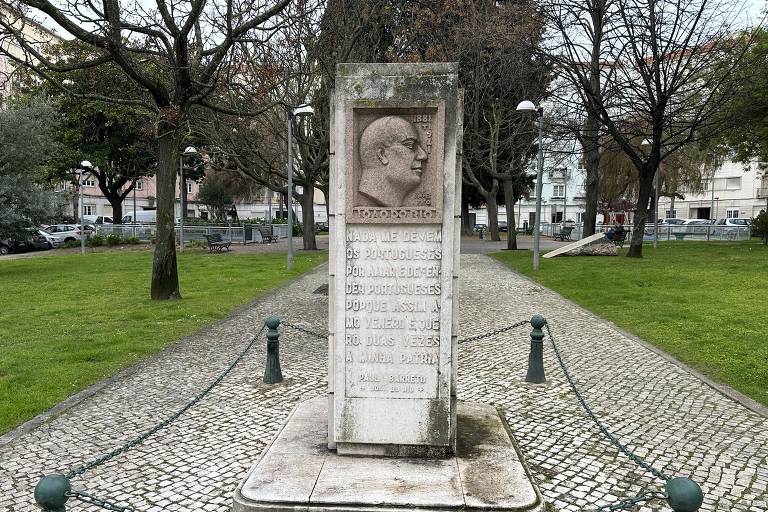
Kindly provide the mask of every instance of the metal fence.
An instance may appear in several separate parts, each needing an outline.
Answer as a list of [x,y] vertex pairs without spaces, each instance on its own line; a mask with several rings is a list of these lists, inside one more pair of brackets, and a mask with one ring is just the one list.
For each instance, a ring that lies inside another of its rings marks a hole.
[[[205,241],[205,236],[220,234],[223,240],[241,244],[254,243],[259,243],[263,241],[261,234],[255,225],[248,224],[241,226],[213,225],[184,225],[184,237],[185,243],[195,240]],[[103,224],[95,226],[96,233],[104,237],[115,235],[125,238],[134,237],[142,241],[149,241],[155,236],[157,227],[153,224]],[[272,224],[272,233],[281,239],[288,237],[288,226],[284,224]],[[180,226],[175,226],[175,233],[176,239],[180,239]]]
[[[737,241],[750,240],[752,235],[750,226],[703,225],[646,224],[644,235],[644,241],[653,241],[655,228],[658,233],[658,240],[663,241],[683,241],[687,240],[706,241]],[[560,233],[563,226],[559,223],[553,224],[543,224],[541,228],[541,234],[545,236],[554,236]],[[574,228],[569,239],[576,241],[583,237],[583,224],[568,224],[567,226]],[[609,225],[598,225],[595,232],[606,232],[613,226]],[[630,239],[633,228],[633,225],[623,225]]]

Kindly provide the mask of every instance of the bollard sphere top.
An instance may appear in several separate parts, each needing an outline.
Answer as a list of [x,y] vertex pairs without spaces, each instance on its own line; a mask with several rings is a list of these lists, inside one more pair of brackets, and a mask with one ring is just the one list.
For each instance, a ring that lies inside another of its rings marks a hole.
[[670,507],[676,512],[697,512],[703,503],[703,493],[699,485],[691,479],[682,477],[677,477],[669,480],[666,485],[666,489],[668,497],[667,500]]
[[546,324],[546,321],[544,317],[540,315],[537,314],[532,317],[530,322],[533,328],[540,329]]
[[274,315],[272,315],[267,318],[265,322],[268,328],[271,329],[277,329],[280,324],[280,320],[278,316]]
[[61,474],[51,474],[43,477],[36,486],[34,492],[35,501],[45,510],[63,510],[65,504],[68,499],[67,493],[71,490],[70,480]]

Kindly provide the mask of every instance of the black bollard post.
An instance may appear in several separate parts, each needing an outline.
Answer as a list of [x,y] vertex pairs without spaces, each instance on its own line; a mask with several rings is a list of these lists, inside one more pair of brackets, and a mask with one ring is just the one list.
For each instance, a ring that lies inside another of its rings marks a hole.
[[65,504],[69,498],[68,494],[71,490],[70,480],[61,474],[52,474],[45,476],[39,481],[34,490],[34,498],[37,504],[42,508],[43,512],[65,512]]
[[531,347],[529,355],[527,375],[525,381],[531,383],[543,383],[546,381],[543,362],[543,342],[544,334],[541,328],[547,323],[543,316],[536,314],[531,319],[531,324],[533,328],[531,332]]
[[267,334],[267,354],[265,371],[263,381],[268,384],[280,383],[283,379],[281,371],[279,359],[279,333],[277,329],[280,323],[280,319],[274,315],[267,318],[266,323],[268,329]]

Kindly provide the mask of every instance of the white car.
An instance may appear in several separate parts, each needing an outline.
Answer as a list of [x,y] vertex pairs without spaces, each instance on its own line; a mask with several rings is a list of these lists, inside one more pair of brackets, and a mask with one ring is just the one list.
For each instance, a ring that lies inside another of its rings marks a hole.
[[49,233],[43,229],[38,229],[37,233],[45,238],[51,248],[55,248],[63,246],[65,244],[65,240],[63,236],[56,234]]
[[57,224],[46,227],[44,231],[58,239],[63,240],[63,243],[80,240],[80,230],[79,226],[72,224]]

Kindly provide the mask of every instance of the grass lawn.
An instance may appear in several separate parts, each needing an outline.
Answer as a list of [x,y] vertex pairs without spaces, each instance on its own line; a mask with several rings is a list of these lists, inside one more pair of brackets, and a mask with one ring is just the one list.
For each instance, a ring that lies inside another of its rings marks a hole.
[[768,247],[755,242],[717,243],[693,242],[663,243],[655,250],[649,245],[643,246],[644,259],[593,257],[557,257],[550,260],[542,259],[538,274],[532,272],[532,254],[528,251],[494,253],[494,257],[518,271],[653,344],[715,380],[726,384],[768,406]]
[[148,299],[152,261],[152,251],[126,251],[32,258],[0,262],[0,309],[4,320],[0,326],[0,434],[7,431],[82,389],[151,354],[205,325],[222,318],[233,309],[303,273],[327,259],[326,253],[296,254],[292,272],[285,271],[285,254],[211,254],[201,251],[188,251],[179,255],[179,273],[183,300],[159,302]]

